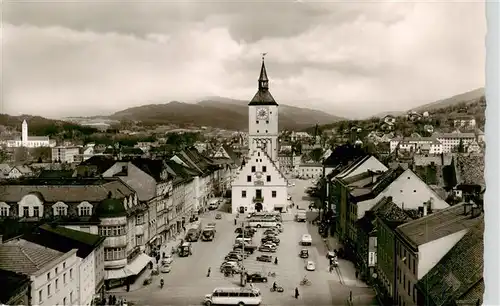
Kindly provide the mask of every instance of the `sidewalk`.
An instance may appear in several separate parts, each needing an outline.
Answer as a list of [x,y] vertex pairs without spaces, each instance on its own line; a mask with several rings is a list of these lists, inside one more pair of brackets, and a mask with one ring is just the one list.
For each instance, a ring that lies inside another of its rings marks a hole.
[[[346,286],[357,287],[367,288],[371,287],[356,277],[356,269],[353,263],[347,260],[339,259],[339,267],[342,274],[343,281]],[[338,242],[336,238],[329,235],[326,239],[325,243],[326,247],[329,251],[333,251],[334,249],[338,249],[342,246]]]

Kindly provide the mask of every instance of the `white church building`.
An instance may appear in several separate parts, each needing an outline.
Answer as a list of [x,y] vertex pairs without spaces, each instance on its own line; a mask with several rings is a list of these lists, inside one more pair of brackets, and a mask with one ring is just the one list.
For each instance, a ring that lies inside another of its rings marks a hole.
[[22,147],[32,148],[43,147],[55,146],[55,143],[51,144],[50,140],[48,136],[28,136],[28,124],[25,119],[22,124],[22,134],[21,138],[17,138],[12,140],[7,140],[7,147],[11,147],[15,148]]
[[248,138],[249,152],[242,165],[236,178],[232,184],[232,214],[263,211],[268,212],[277,210],[285,211],[287,203],[287,180],[278,168],[278,105],[269,91],[269,82],[263,58],[258,85],[258,91],[248,105],[249,117],[249,134]]

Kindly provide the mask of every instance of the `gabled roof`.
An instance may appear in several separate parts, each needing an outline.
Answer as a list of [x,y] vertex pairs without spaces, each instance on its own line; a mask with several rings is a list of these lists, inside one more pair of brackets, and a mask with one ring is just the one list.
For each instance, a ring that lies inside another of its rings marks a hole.
[[58,258],[65,254],[56,250],[45,247],[23,239],[16,239],[2,243],[0,246],[0,269],[31,275],[42,269],[46,265],[57,258]]
[[165,168],[164,162],[162,160],[158,160],[145,158],[135,158],[130,161],[133,165],[140,169],[152,177],[158,182],[162,181],[163,180],[161,176],[162,173]]
[[484,251],[484,218],[482,215],[475,225],[469,229],[468,233],[417,283],[419,290],[423,292],[429,302],[427,305],[441,306],[452,305],[456,301],[470,302],[473,306],[479,298],[481,302],[484,289],[483,271],[484,265],[483,253]]
[[167,170],[170,175],[174,176],[173,185],[177,185],[184,182],[187,182],[193,179],[193,177],[198,175],[199,173],[193,169],[188,168],[172,160],[168,160],[167,162],[166,160]]
[[424,244],[463,230],[466,230],[476,225],[480,219],[479,217],[473,218],[471,217],[471,213],[464,215],[464,204],[458,204],[435,212],[424,217],[412,221],[398,227],[396,230],[405,240],[417,247]]
[[77,256],[81,258],[85,258],[105,240],[105,237],[71,229],[59,226],[53,226],[46,224],[41,226],[33,233],[23,236],[23,239],[64,253],[68,252],[73,249],[77,249]]
[[115,164],[115,160],[112,156],[104,155],[95,155],[79,164],[81,165],[79,166],[93,166],[97,168],[97,174],[101,174],[103,173],[110,168]]
[[371,157],[371,155],[365,155],[367,156],[360,157],[355,160],[351,163],[346,165],[342,170],[337,176],[337,177],[342,178],[351,173],[357,168],[361,165]]
[[413,220],[413,218],[404,210],[393,202],[391,197],[383,197],[374,207],[376,210],[375,215],[390,228],[394,230],[400,225]]

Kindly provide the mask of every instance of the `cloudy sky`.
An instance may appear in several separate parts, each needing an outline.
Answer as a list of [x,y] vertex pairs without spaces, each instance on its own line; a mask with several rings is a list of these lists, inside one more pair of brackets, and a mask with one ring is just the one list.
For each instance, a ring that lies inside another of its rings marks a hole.
[[0,112],[12,114],[26,113],[54,117],[62,116],[106,114],[132,106],[172,101],[196,101],[207,96],[219,96],[247,100],[255,94],[262,51],[267,53],[266,62],[272,92],[278,103],[322,109],[334,114],[364,116],[387,110],[406,109],[484,86],[486,20],[484,3],[480,1],[421,1],[417,2],[361,1],[249,1],[183,0],[159,1],[38,1],[4,0],[2,22],[2,100]]

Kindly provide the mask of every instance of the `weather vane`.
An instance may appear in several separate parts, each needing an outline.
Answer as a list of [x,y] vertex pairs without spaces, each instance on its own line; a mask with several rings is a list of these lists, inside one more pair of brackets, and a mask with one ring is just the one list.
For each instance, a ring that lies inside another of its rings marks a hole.
[[267,52],[263,53],[262,54],[262,60],[264,60],[264,59],[267,54]]

